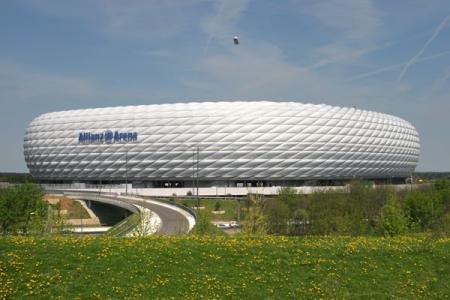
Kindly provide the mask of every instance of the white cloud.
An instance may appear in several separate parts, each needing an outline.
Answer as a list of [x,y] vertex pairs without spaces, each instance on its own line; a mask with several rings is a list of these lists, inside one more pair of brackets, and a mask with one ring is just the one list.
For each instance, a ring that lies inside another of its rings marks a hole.
[[447,83],[449,81],[450,77],[450,68],[447,67],[443,75],[439,77],[433,82],[432,87],[432,91],[442,90],[448,88],[449,87]]
[[315,53],[317,61],[312,64],[313,69],[337,63],[346,63],[351,62],[378,48],[377,41],[382,32],[383,26],[382,14],[373,4],[371,0],[330,0],[328,1],[314,1],[311,5],[301,8],[304,13],[315,18],[324,26],[331,30],[334,38],[319,48]]
[[163,58],[171,58],[175,56],[175,53],[167,49],[163,49],[161,48],[159,49],[148,49],[136,50],[135,53],[139,55],[146,56],[156,57]]
[[[368,94],[366,87],[357,87],[346,84],[341,76],[323,72],[318,68],[334,63],[351,61],[359,58],[376,48],[374,41],[379,34],[382,26],[381,14],[368,0],[358,1],[349,0],[341,1],[314,2],[309,6],[300,5],[302,11],[313,16],[328,26],[332,26],[337,33],[333,39],[314,51],[317,55],[318,61],[307,67],[300,66],[286,59],[281,48],[269,42],[239,33],[239,22],[245,15],[249,1],[228,1],[217,3],[215,12],[208,16],[201,22],[203,30],[209,37],[213,37],[214,51],[209,52],[195,63],[198,76],[180,79],[188,89],[195,89],[204,93],[208,91],[213,94],[235,98],[266,98],[271,96],[280,98],[286,95],[303,99],[334,99],[345,99],[348,104],[356,97]],[[241,37],[241,45],[235,46],[232,42],[232,37],[237,34]],[[209,46],[210,40],[206,40],[206,45]]]
[[231,34],[231,39],[235,34],[236,24],[249,4],[249,0],[223,0],[216,2],[215,12],[207,16],[202,20],[201,25],[202,30],[210,36],[215,37],[219,37],[220,41],[229,40]]
[[103,36],[115,39],[117,38],[143,42],[147,42],[157,39],[166,39],[174,36],[179,33],[196,24],[192,22],[192,17],[195,15],[197,7],[206,1],[195,1],[173,0],[169,1],[149,0],[135,0],[131,1],[109,0],[82,0],[69,2],[65,1],[51,0],[43,0],[39,1],[27,0],[17,0],[23,2],[43,14],[62,19],[75,19],[79,21],[89,29]]
[[[181,80],[188,89],[199,89],[203,91],[214,91],[219,97],[255,97],[272,93],[295,83],[305,70],[286,61],[280,48],[265,41],[255,39],[239,32],[238,23],[245,13],[249,2],[245,0],[237,0],[233,1],[222,1],[217,3],[215,12],[204,18],[200,27],[207,36],[204,54],[195,64],[198,78],[182,78]],[[239,35],[241,42],[237,47],[232,40],[234,35]],[[215,44],[214,52],[207,52],[210,43]]]
[[83,97],[92,96],[97,93],[95,86],[91,81],[75,77],[51,74],[47,72],[43,72],[30,67],[8,62],[0,62],[0,98],[7,100],[10,99],[21,102],[27,102],[36,99],[42,100],[47,98],[54,99],[76,98]]
[[75,105],[82,105],[95,106],[96,102],[105,99],[112,102],[117,101],[139,101],[143,99],[156,99],[166,97],[168,93],[162,89],[155,88],[151,85],[139,87],[116,85],[112,83],[108,84],[103,84],[91,78],[65,75],[53,73],[41,70],[35,67],[16,63],[0,61],[0,99],[7,101],[14,101],[20,103],[50,103],[56,101],[70,101]]
[[376,9],[371,0],[330,0],[328,1],[314,1],[312,5],[305,7],[305,12],[306,12],[315,17],[322,23],[330,27],[336,31],[340,38],[344,38],[352,40],[365,40],[372,39],[379,34],[383,23],[381,19],[382,15],[378,9]]
[[199,67],[201,71],[208,74],[210,84],[214,84],[216,88],[231,91],[229,94],[240,95],[247,95],[269,90],[273,91],[285,86],[293,83],[305,71],[284,61],[278,48],[265,44],[259,43],[257,47],[246,47],[242,49],[238,49],[229,55],[218,55],[210,56],[201,62]]
[[340,42],[336,42],[323,46],[316,50],[316,55],[320,59],[309,67],[313,68],[313,69],[322,67],[337,63],[345,63],[352,62],[377,48],[373,46],[361,47],[355,48],[351,46],[345,45],[345,43]]

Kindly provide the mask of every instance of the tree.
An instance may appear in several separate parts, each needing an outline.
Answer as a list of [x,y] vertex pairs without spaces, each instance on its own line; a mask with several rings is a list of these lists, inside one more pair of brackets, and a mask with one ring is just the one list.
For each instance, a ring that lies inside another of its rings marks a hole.
[[290,187],[283,187],[278,190],[278,193],[276,197],[277,200],[282,202],[287,205],[290,211],[294,211],[297,207],[299,204],[300,196],[298,193],[294,188]]
[[263,211],[266,217],[267,225],[267,229],[269,233],[280,234],[287,234],[287,230],[290,213],[289,208],[285,203],[277,199],[269,199],[271,200],[266,200],[263,207]]
[[[59,201],[58,203],[54,204],[49,204],[48,209],[47,219],[45,223],[45,227],[43,228],[39,226],[37,226],[37,230],[41,229],[41,232],[52,234],[61,234],[65,232],[67,224],[66,225],[65,219],[61,214],[61,206]],[[33,231],[33,227],[31,230]],[[37,234],[36,230],[34,230]]]
[[406,195],[405,200],[406,211],[411,221],[414,225],[418,226],[422,229],[427,229],[431,225],[439,220],[445,213],[445,207],[441,197],[440,192],[435,190],[432,190],[427,192],[411,191]]
[[379,219],[378,228],[381,234],[385,235],[392,236],[403,233],[407,230],[408,221],[401,208],[399,202],[395,193],[391,192],[388,196],[387,203],[383,206],[381,210]]
[[214,208],[214,211],[220,211],[221,209],[221,205],[219,201],[216,201]]
[[291,219],[289,220],[288,227],[288,234],[293,235],[301,235],[306,234],[308,230],[309,220],[309,215],[307,211],[303,209],[299,208],[293,212]]
[[202,235],[206,235],[211,231],[209,230],[211,223],[210,225],[210,221],[206,214],[198,212],[197,214],[197,218],[195,226],[193,229],[193,234]]
[[48,204],[43,198],[44,192],[37,184],[27,183],[7,188],[0,193],[0,231],[4,234],[28,234],[31,228],[33,228],[37,231],[41,231],[45,225],[48,211]]
[[447,193],[450,189],[450,181],[445,179],[438,179],[440,180],[436,180],[436,182],[434,184],[434,188],[439,191],[447,191]]
[[242,224],[242,233],[247,234],[267,234],[267,219],[263,212],[261,208],[261,200],[258,195],[250,194],[249,197],[249,201],[250,205],[247,212],[246,216]]
[[342,193],[338,193],[330,191],[326,192],[320,191],[322,192],[315,192],[307,196],[308,197],[307,209],[310,223],[309,227],[312,234],[321,234],[344,233],[348,234],[347,229],[350,226],[343,221],[345,221],[344,216],[346,216],[345,205],[346,201],[348,201],[347,196]]
[[194,235],[206,235],[211,236],[222,235],[225,233],[220,229],[219,229],[214,225],[211,222],[207,213],[203,212],[198,212],[197,214],[197,218],[196,223],[193,229],[190,233]]
[[148,235],[155,233],[160,225],[160,220],[159,219],[154,217],[155,216],[153,212],[149,210],[144,208],[144,210],[140,212],[139,218],[139,222],[137,224],[133,229],[128,235],[131,236],[136,236],[140,237]]
[[448,180],[442,179],[435,182],[434,188],[437,192],[439,196],[441,205],[442,205],[444,209],[448,212],[450,211],[450,180]]

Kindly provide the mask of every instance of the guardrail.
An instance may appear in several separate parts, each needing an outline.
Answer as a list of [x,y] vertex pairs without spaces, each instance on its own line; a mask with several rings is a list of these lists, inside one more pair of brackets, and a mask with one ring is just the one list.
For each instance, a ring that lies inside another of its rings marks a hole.
[[120,229],[114,229],[111,235],[124,235],[134,228],[140,221],[142,217],[141,214],[141,209],[135,205],[140,205],[137,201],[156,200],[156,201],[174,206],[184,211],[194,219],[194,225],[197,218],[197,213],[189,207],[169,201],[166,199],[156,199],[152,197],[148,197],[138,196],[134,198],[135,195],[115,193],[105,193],[97,191],[66,190],[65,190],[55,190],[56,194],[61,194],[65,196],[79,198],[85,200],[98,201],[121,207],[130,211],[139,216],[138,221],[134,217],[130,218],[131,216],[122,221],[117,225]]
[[131,231],[141,222],[141,215],[136,213],[129,216],[117,224],[115,225],[109,230],[105,233],[105,235],[110,236],[124,236],[130,232]]
[[186,211],[193,216],[196,221],[198,220],[198,216],[196,211],[189,207],[181,204],[176,203],[171,201],[166,198],[157,197],[147,196],[138,196],[144,199],[153,200],[157,201],[171,205],[176,206]]
[[139,213],[140,211],[135,205],[127,201],[126,199],[122,198],[116,194],[101,194],[97,192],[83,192],[63,191],[63,196],[74,197],[80,197],[81,199],[95,201],[99,201],[104,202],[121,207],[130,211],[134,213]]
[[127,202],[126,199],[121,198],[115,193],[102,193],[90,191],[62,191],[62,195],[70,197],[78,197],[85,200],[98,201],[121,207],[130,211],[134,213],[129,216],[117,224],[107,231],[106,235],[117,236],[124,236],[132,230],[138,225],[141,220],[141,212],[139,208],[132,204]]
[[161,202],[161,206],[165,206],[162,203],[172,206],[172,210],[176,210],[188,220],[189,226],[188,232],[190,231],[198,219],[197,212],[186,206],[170,201],[156,197],[150,196],[138,195],[130,193],[110,192],[105,192],[92,190],[72,189],[47,189],[47,193],[52,193],[60,195],[64,195],[70,197],[78,197],[85,200],[98,201],[104,202],[124,208],[136,213],[140,213],[140,209],[135,205],[140,205],[139,202],[142,202],[156,200],[157,202]]
[[51,189],[98,189],[102,190],[115,189],[124,189],[126,185],[116,184],[110,184],[112,185],[106,184],[102,185],[98,184],[89,184],[82,183],[78,184],[38,184],[42,187],[46,189],[48,188]]

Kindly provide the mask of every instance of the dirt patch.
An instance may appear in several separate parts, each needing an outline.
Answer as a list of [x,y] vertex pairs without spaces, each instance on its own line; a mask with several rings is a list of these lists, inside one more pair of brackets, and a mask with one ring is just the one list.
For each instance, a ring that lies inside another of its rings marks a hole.
[[47,195],[44,197],[49,203],[54,205],[59,203],[61,212],[62,211],[69,211],[71,207],[72,208],[74,202],[75,201],[71,199],[64,196],[53,196]]
[[45,195],[44,199],[53,205],[59,205],[59,211],[60,215],[64,217],[67,224],[74,225],[78,225],[82,224],[89,225],[99,225],[100,223],[99,219],[95,215],[91,216],[87,210],[77,201],[64,196]]

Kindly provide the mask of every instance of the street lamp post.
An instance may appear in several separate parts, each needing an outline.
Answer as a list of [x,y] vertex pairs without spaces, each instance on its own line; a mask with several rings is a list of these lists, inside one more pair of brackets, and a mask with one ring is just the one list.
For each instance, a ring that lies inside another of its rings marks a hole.
[[195,160],[195,150],[193,150],[192,163],[192,196],[194,197],[195,193],[195,189],[194,191],[195,185],[195,165],[196,167]]
[[[193,148],[193,157],[192,155],[193,160],[192,183],[192,192],[193,196],[195,194],[197,205],[197,210],[199,206],[199,165],[200,155],[199,157],[200,147],[198,146],[194,146],[187,144],[184,143],[182,144],[190,148]],[[196,191],[194,194],[194,186]]]
[[128,150],[126,150],[125,155],[125,177],[126,189],[125,193],[127,197],[128,191]]
[[196,171],[196,190],[197,204],[197,208],[198,210],[200,206],[199,199],[199,150],[199,146],[196,147],[197,152],[197,156]]
[[83,232],[83,223],[82,208],[83,208],[80,202],[80,209],[79,207],[80,217],[80,233],[82,236]]
[[33,212],[29,212],[28,217],[27,215],[27,220],[25,228],[25,230],[24,230],[27,235],[28,235],[29,231],[29,226],[30,220],[32,217],[33,216],[37,213],[35,211]]

